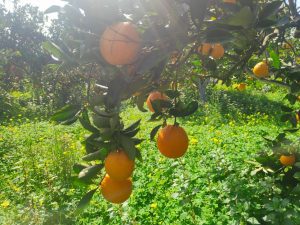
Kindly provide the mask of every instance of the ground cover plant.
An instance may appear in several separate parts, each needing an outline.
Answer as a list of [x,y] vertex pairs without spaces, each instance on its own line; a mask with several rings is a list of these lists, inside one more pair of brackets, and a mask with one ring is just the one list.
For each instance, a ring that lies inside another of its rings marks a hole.
[[[175,160],[166,159],[158,153],[154,142],[147,140],[140,144],[141,153],[145,156],[144,161],[138,165],[133,177],[135,191],[128,202],[120,206],[115,206],[104,201],[100,194],[96,194],[88,207],[80,214],[74,214],[79,201],[88,188],[78,183],[74,176],[73,167],[84,154],[83,137],[85,132],[78,123],[71,127],[53,125],[47,122],[34,122],[16,126],[1,127],[1,172],[1,191],[1,219],[6,224],[118,224],[122,223],[135,224],[184,224],[232,224],[262,223],[282,224],[284,220],[288,224],[297,224],[299,206],[294,196],[283,193],[276,180],[279,176],[266,176],[256,171],[256,166],[249,162],[254,160],[259,150],[270,149],[263,137],[266,133],[273,137],[290,125],[280,121],[282,101],[278,92],[262,95],[263,92],[255,89],[244,93],[230,88],[230,90],[214,90],[207,103],[191,118],[180,121],[186,127],[190,140],[191,147],[183,159]],[[127,125],[141,117],[143,122],[149,119],[150,113],[145,114],[129,106],[128,112],[123,114]],[[141,126],[140,137],[146,136],[150,129],[148,123]],[[222,104],[226,104],[226,112],[222,108]],[[150,127],[155,127],[156,121]]]

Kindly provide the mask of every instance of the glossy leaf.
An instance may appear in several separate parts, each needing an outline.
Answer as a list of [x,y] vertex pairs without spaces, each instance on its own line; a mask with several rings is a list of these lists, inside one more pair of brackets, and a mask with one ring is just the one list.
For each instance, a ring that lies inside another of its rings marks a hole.
[[79,202],[77,207],[77,211],[80,210],[81,210],[88,205],[96,191],[99,189],[97,188],[95,188],[84,195]]
[[65,122],[67,121],[74,120],[78,115],[80,113],[81,107],[77,105],[67,105],[52,115],[51,120],[55,121],[59,123]]
[[89,154],[83,157],[82,160],[87,161],[102,160],[104,160],[108,153],[108,150],[104,148],[101,149],[95,152]]
[[120,135],[120,142],[124,150],[127,154],[129,158],[133,160],[136,156],[136,149],[134,141],[130,138],[124,135]]
[[164,92],[169,98],[173,99],[176,98],[180,96],[180,92],[177,90],[167,90]]
[[163,125],[159,125],[155,127],[151,130],[150,135],[150,140],[153,141],[158,131],[161,127]]
[[99,173],[103,167],[103,165],[101,164],[96,164],[98,165],[94,165],[86,168],[81,171],[78,176],[79,179],[88,181],[94,178],[98,175],[99,175]]
[[132,131],[136,129],[136,127],[137,129],[140,124],[141,120],[140,118],[139,120],[135,122],[128,127],[124,130],[124,133]]
[[237,13],[231,17],[227,19],[226,24],[234,26],[237,26],[248,27],[253,23],[254,19],[254,15],[251,10],[250,7],[246,6],[245,6]]
[[272,2],[271,2],[267,4],[266,5],[259,14],[259,20],[265,19],[266,18],[274,14],[278,11],[280,7],[283,3],[282,1],[274,1]]
[[270,57],[272,58],[272,67],[277,68],[275,69],[280,69],[280,64],[281,66],[279,55],[277,54],[276,53],[273,49],[270,53]]
[[183,117],[188,116],[192,114],[196,111],[197,111],[198,107],[198,103],[197,101],[193,101],[191,102],[187,105],[179,109],[180,108],[174,108],[170,110],[170,114],[176,117]]

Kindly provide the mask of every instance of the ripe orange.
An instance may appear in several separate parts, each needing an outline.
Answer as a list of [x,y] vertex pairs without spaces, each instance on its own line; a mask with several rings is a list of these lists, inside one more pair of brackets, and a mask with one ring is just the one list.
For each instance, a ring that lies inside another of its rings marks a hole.
[[223,57],[225,51],[223,47],[220,43],[217,43],[213,45],[212,48],[210,55],[215,59],[221,59],[219,58]]
[[281,155],[279,161],[280,159],[281,164],[284,166],[292,166],[295,162],[296,160],[295,155]]
[[188,148],[188,137],[185,131],[182,127],[175,125],[167,125],[159,131],[158,135],[157,144],[159,151],[165,156],[169,158],[178,158],[184,155]]
[[224,3],[236,4],[237,0],[223,0]]
[[113,151],[109,153],[105,160],[104,164],[106,173],[113,179],[116,180],[124,180],[128,178],[132,175],[134,168],[134,160],[131,160],[125,152],[121,149],[115,151]]
[[121,22],[108,27],[104,32],[101,37],[100,42],[100,50],[101,54],[105,60],[109,63],[113,65],[122,65],[131,64],[136,61],[139,53],[141,49],[141,40],[136,28],[134,25],[128,22]]
[[207,43],[205,43],[201,44],[198,48],[198,53],[204,55],[209,55],[211,51],[212,47],[211,44]]
[[119,181],[118,181],[111,179],[109,175],[106,175],[104,179],[102,181],[100,186],[102,195],[108,201],[112,203],[122,203],[127,200],[130,196],[132,192],[132,182],[130,178],[125,180]]
[[253,71],[254,75],[260,78],[267,77],[269,74],[269,67],[267,63],[263,61],[264,62],[260,62],[258,63],[254,66]]
[[245,84],[247,83],[240,83],[239,85],[238,83],[237,89],[240,91],[244,91],[245,90],[247,85]]
[[158,91],[153,91],[155,92],[151,92],[148,97],[146,101],[147,106],[150,111],[153,112],[154,112],[154,110],[151,103],[152,102],[156,100],[168,100],[168,97],[162,93]]

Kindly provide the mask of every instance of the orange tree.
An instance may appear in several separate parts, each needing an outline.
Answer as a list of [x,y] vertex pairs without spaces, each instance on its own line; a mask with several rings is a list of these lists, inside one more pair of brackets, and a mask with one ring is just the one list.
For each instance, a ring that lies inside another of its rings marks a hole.
[[[258,1],[240,0],[236,1],[178,0],[65,0],[65,7],[52,6],[45,13],[59,12],[59,19],[64,20],[65,32],[58,43],[46,42],[43,47],[67,68],[78,67],[88,67],[90,76],[83,88],[87,97],[78,105],[68,105],[53,115],[52,119],[63,124],[70,124],[79,120],[84,128],[92,133],[85,139],[86,155],[83,160],[90,162],[90,166],[80,165],[79,179],[88,183],[97,182],[105,199],[115,203],[121,203],[128,198],[132,190],[131,175],[133,171],[135,159],[141,159],[141,154],[137,147],[142,140],[135,137],[139,130],[140,120],[125,128],[120,113],[124,101],[132,98],[140,110],[145,111],[144,102],[153,113],[150,120],[162,122],[150,132],[150,138],[154,139],[158,131],[157,146],[161,153],[167,157],[176,158],[183,156],[188,148],[188,137],[183,127],[178,123],[177,118],[188,116],[198,109],[198,101],[185,98],[182,92],[194,83],[207,78],[213,78],[229,85],[234,78],[244,82],[247,73],[264,82],[274,83],[289,88],[289,94],[285,97],[294,105],[300,90],[300,67],[296,63],[299,52],[299,44],[289,44],[289,55],[284,51],[288,48],[284,44],[293,35],[295,39],[299,38],[300,20],[295,1]],[[287,106],[282,119],[293,124],[292,132],[296,130],[297,123],[293,109]],[[87,193],[79,203],[79,209],[87,204],[98,188]],[[290,163],[293,159],[284,159]],[[100,172],[105,166],[105,173]],[[181,84],[191,84],[186,86]]]

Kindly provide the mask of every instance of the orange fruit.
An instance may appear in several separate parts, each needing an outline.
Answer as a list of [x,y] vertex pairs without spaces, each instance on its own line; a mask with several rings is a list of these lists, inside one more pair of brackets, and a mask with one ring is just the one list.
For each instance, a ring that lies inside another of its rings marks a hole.
[[238,83],[237,89],[240,91],[244,91],[245,90],[247,85],[244,83],[240,83],[239,85]]
[[185,131],[182,127],[175,125],[167,125],[159,131],[158,135],[157,144],[159,151],[165,156],[169,158],[178,158],[184,155],[186,152],[188,148],[188,137]]
[[213,45],[212,48],[210,55],[212,57],[215,59],[219,59],[224,56],[225,51],[223,47],[220,43],[217,43]]
[[141,40],[136,28],[134,25],[128,22],[121,22],[116,24],[115,24],[106,28],[100,39],[100,51],[102,56],[109,64],[116,65],[122,65],[131,64],[136,61],[138,56],[141,49]]
[[295,155],[281,155],[279,161],[280,159],[281,164],[284,166],[292,166],[295,162],[296,160]]
[[260,62],[258,63],[254,66],[253,71],[254,75],[260,78],[267,77],[269,74],[269,67],[267,63],[263,61],[264,62]]
[[148,97],[146,101],[146,102],[148,109],[152,112],[154,112],[154,110],[152,106],[152,103],[150,103],[156,100],[168,100],[168,97],[162,93],[158,91],[153,91],[155,92],[151,92]]
[[125,180],[120,181],[112,180],[110,176],[106,174],[100,185],[101,192],[104,198],[108,201],[112,203],[122,203],[126,201],[130,196],[132,192],[132,182],[130,178]]
[[134,168],[134,160],[131,160],[125,152],[124,150],[120,149],[119,150],[113,151],[109,153],[105,160],[104,166],[106,172],[112,179],[117,180],[124,180],[128,178],[132,175]]
[[207,43],[205,43],[201,44],[198,48],[198,53],[204,55],[209,55],[211,51],[212,47],[211,44]]
[[237,0],[223,0],[224,3],[236,4]]

